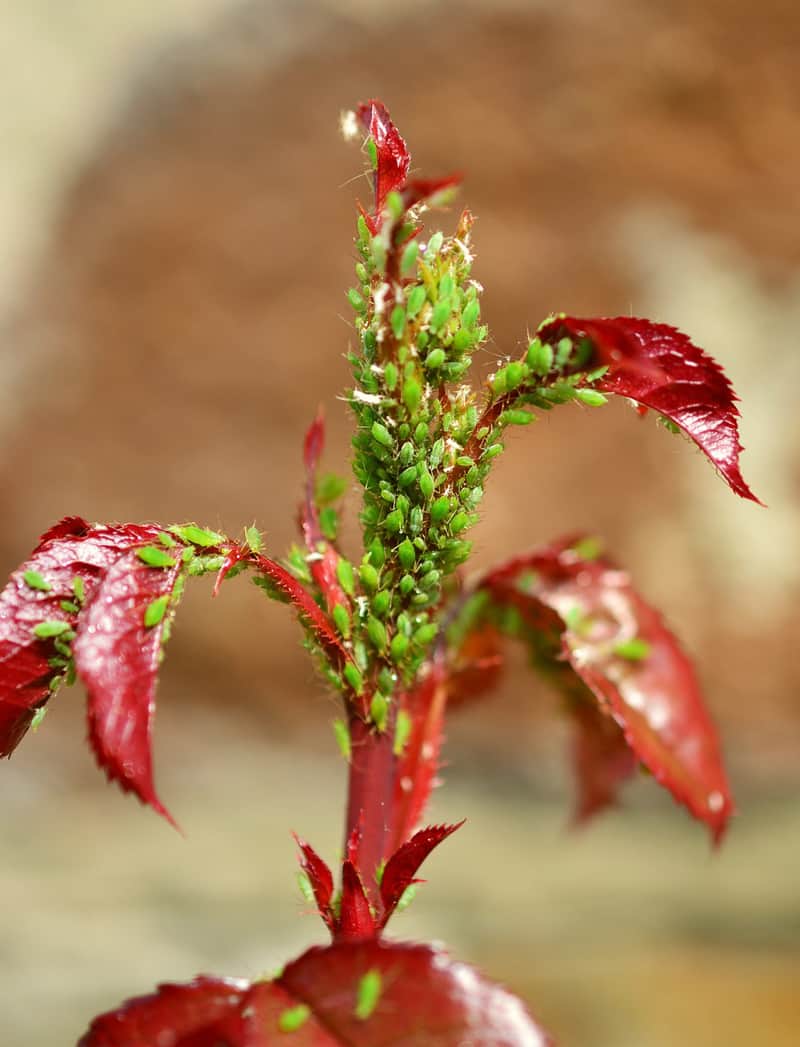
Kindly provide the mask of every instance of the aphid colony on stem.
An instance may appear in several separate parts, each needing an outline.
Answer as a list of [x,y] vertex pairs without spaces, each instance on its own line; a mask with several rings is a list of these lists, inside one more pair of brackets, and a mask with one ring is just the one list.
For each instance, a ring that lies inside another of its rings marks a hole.
[[502,667],[506,637],[523,642],[535,668],[561,690],[575,734],[578,817],[585,818],[614,801],[619,786],[641,764],[720,839],[733,806],[715,734],[688,661],[665,624],[590,536],[570,536],[467,581],[459,572],[472,550],[467,537],[506,430],[562,403],[599,407],[610,393],[628,397],[695,441],[738,495],[756,500],[740,475],[736,400],[720,366],[672,327],[632,318],[582,320],[561,314],[545,320],[519,357],[504,364],[478,393],[464,381],[488,334],[480,319],[480,285],[471,277],[473,217],[465,209],[451,236],[423,232],[423,215],[452,197],[459,179],[408,180],[409,152],[381,103],[372,100],[343,122],[363,132],[373,182],[374,206],[358,215],[356,285],[347,294],[357,320],[349,404],[355,420],[352,469],[362,490],[363,552],[349,560],[338,540],[338,508],[347,482],[318,472],[325,432],[320,413],[304,437],[306,480],[300,515],[303,547],[293,547],[283,562],[267,557],[255,526],[240,541],[194,525],[95,525],[71,516],[52,527],[0,596],[0,754],[9,756],[61,683],[79,678],[88,690],[89,742],[106,775],[169,818],[152,782],[151,739],[157,670],[186,578],[216,572],[215,595],[224,579],[247,570],[268,596],[294,605],[314,661],[342,699],[344,714],[334,728],[350,774],[340,884],[308,843],[298,839],[302,887],[331,933],[332,945],[310,949],[274,979],[250,983],[201,978],[186,986],[167,985],[93,1021],[82,1047],[198,1046],[260,1047],[282,1038],[299,1045],[395,1043],[537,1045],[548,1039],[517,999],[435,948],[388,941],[383,934],[390,917],[407,903],[423,859],[459,825],[418,828],[437,773],[445,711],[491,690]]

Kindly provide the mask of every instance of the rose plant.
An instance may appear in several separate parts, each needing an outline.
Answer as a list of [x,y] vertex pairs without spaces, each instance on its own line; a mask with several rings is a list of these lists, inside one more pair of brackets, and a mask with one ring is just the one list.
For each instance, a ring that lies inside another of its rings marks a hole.
[[254,526],[236,539],[194,524],[93,524],[71,515],[48,530],[0,595],[0,755],[10,755],[62,683],[80,679],[88,693],[88,743],[108,778],[172,821],[154,785],[151,746],[158,669],[186,580],[213,572],[217,583],[247,572],[266,595],[295,609],[309,655],[342,704],[335,731],[350,774],[342,861],[338,878],[307,841],[297,839],[302,884],[332,939],[306,952],[271,980],[250,982],[201,977],[186,985],[165,984],[93,1020],[82,1047],[256,1047],[276,1043],[303,1045],[533,1045],[551,1042],[520,1000],[437,948],[389,939],[386,925],[411,896],[423,860],[460,825],[420,826],[438,769],[445,714],[493,689],[510,639],[525,645],[533,668],[556,684],[573,727],[578,818],[586,818],[613,802],[620,786],[641,765],[719,841],[734,807],[716,736],[690,663],[662,619],[591,536],[571,535],[475,576],[462,573],[488,476],[503,447],[504,432],[562,404],[595,409],[616,393],[693,440],[736,494],[756,501],[740,474],[736,398],[719,365],[672,326],[629,317],[583,319],[561,314],[545,319],[518,358],[507,360],[477,392],[465,383],[474,357],[488,337],[480,318],[480,285],[471,277],[473,216],[464,209],[452,234],[424,230],[423,217],[455,196],[459,178],[409,179],[409,151],[381,102],[371,100],[343,119],[345,130],[362,138],[372,182],[373,202],[358,214],[356,284],[348,293],[358,339],[349,356],[354,383],[346,396],[355,422],[352,469],[362,495],[363,547],[355,557],[345,552],[337,535],[344,479],[319,472],[324,442],[324,419],[318,414],[304,438],[305,482],[299,519],[302,542],[281,559],[268,556]]

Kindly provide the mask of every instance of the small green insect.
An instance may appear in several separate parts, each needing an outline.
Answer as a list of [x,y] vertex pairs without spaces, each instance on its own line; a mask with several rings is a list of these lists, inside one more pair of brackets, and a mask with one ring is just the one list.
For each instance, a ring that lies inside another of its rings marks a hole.
[[382,977],[380,971],[374,968],[367,971],[359,981],[356,993],[356,1004],[354,1010],[354,1015],[358,1020],[365,1021],[371,1017],[380,999],[382,988]]
[[282,1012],[278,1020],[278,1027],[281,1032],[288,1033],[298,1031],[311,1015],[311,1009],[307,1004],[301,1003]]

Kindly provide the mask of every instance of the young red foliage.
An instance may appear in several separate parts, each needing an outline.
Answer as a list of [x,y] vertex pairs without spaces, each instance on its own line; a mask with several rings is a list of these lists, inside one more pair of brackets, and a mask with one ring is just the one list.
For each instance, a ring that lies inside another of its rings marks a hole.
[[[601,712],[616,721],[636,758],[696,817],[707,824],[716,842],[722,837],[733,806],[715,729],[704,704],[692,666],[659,614],[634,590],[627,575],[604,558],[584,560],[574,539],[568,539],[543,550],[513,559],[485,576],[476,589],[490,594],[489,614],[510,609],[517,613],[512,628],[533,644],[533,651],[540,664],[560,671],[562,658],[594,697]],[[602,746],[606,789],[623,774],[610,775],[608,759],[616,766],[617,746]],[[585,773],[598,774],[598,759],[583,765]],[[557,626],[554,630],[542,631],[542,614]],[[566,680],[567,688],[574,693],[574,677]]]
[[440,843],[464,824],[463,820],[457,824],[431,826],[418,831],[393,854],[387,863],[381,879],[380,892],[384,910],[380,923],[381,929],[385,926],[397,907],[406,889],[414,883],[423,882],[414,879],[415,874],[427,857]]
[[485,980],[469,966],[452,961],[444,952],[430,947],[372,940],[312,948],[292,963],[272,982],[245,983],[201,978],[186,986],[164,985],[152,996],[137,998],[96,1019],[78,1047],[155,1047],[265,1047],[284,1040],[296,1047],[374,1047],[378,1044],[413,1044],[442,1047],[473,1043],[488,1047],[544,1047],[551,1042],[517,998]]
[[579,340],[586,339],[591,346],[592,358],[581,365],[587,369],[608,366],[608,372],[594,384],[598,390],[628,397],[644,407],[653,409],[682,429],[714,464],[733,491],[744,498],[759,502],[741,475],[738,460],[742,447],[739,440],[737,398],[727,377],[715,360],[691,342],[688,337],[671,326],[631,317],[581,319],[566,316],[554,319],[539,330],[539,338],[554,345],[564,336]]
[[[35,710],[46,704],[55,683],[69,673],[69,653],[63,646],[72,642],[76,671],[88,688],[89,737],[96,758],[111,780],[132,791],[162,814],[166,814],[153,787],[150,759],[150,741],[155,683],[164,620],[147,629],[143,621],[146,608],[158,596],[170,596],[180,570],[180,547],[169,569],[146,566],[136,551],[157,542],[161,529],[154,525],[91,525],[73,516],[46,532],[29,560],[13,574],[0,599],[0,753],[8,756],[29,727]],[[52,636],[36,635],[42,628],[48,628]]]
[[391,120],[388,111],[381,102],[373,99],[358,106],[357,116],[365,133],[375,144],[377,162],[375,167],[373,184],[374,208],[372,219],[372,231],[377,232],[387,197],[390,192],[400,190],[405,184],[410,162],[410,155],[404,140]]
[[319,914],[330,931],[334,933],[336,920],[332,905],[334,885],[331,870],[308,843],[299,839],[295,834],[295,840],[301,852],[301,866],[307,877],[313,892]]
[[171,817],[157,796],[152,773],[152,734],[155,712],[155,696],[165,623],[169,620],[166,612],[158,623],[149,627],[144,624],[147,607],[160,598],[171,599],[183,567],[180,555],[173,557],[172,567],[154,567],[144,564],[134,548],[119,557],[108,569],[78,622],[77,633],[73,646],[77,673],[87,687],[89,740],[98,762],[109,778],[172,821]]

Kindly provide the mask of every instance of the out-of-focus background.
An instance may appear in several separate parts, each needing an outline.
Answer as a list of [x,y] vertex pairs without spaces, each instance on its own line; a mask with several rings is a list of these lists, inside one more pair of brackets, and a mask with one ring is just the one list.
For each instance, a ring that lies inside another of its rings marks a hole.
[[[563,1044],[584,1047],[789,1047],[800,1042],[800,720],[797,598],[800,590],[800,351],[800,11],[795,0],[682,0],[379,2],[360,0],[71,0],[6,0],[0,21],[0,151],[0,566],[4,575],[26,556],[40,531],[67,512],[102,520],[195,520],[235,532],[255,518],[276,554],[291,540],[303,431],[321,401],[327,408],[331,468],[347,456],[349,421],[337,396],[346,382],[354,197],[368,198],[358,151],[339,139],[338,112],[371,95],[384,98],[425,174],[465,171],[463,196],[477,215],[477,271],[493,336],[483,367],[516,348],[547,312],[644,315],[680,325],[724,364],[743,400],[744,474],[771,509],[738,502],[691,446],[616,404],[598,412],[564,407],[512,441],[492,481],[476,540],[476,566],[575,528],[597,531],[686,639],[724,737],[740,812],[722,852],[711,856],[704,833],[645,779],[627,789],[625,805],[580,834],[566,831],[570,798],[565,732],[552,697],[516,664],[496,698],[454,720],[433,818],[470,820],[427,866],[428,884],[395,933],[439,938],[523,995]],[[82,693],[62,691],[40,730],[2,768],[0,816],[0,1024],[7,1047],[55,1047],[76,1042],[91,1015],[164,979],[185,980],[200,970],[255,977],[323,935],[294,888],[292,827],[332,858],[338,853],[344,772],[330,740],[334,705],[306,663],[291,616],[242,581],[211,605],[203,582],[188,593],[161,681],[156,757],[160,791],[186,831],[185,839],[104,783],[85,748]]]

